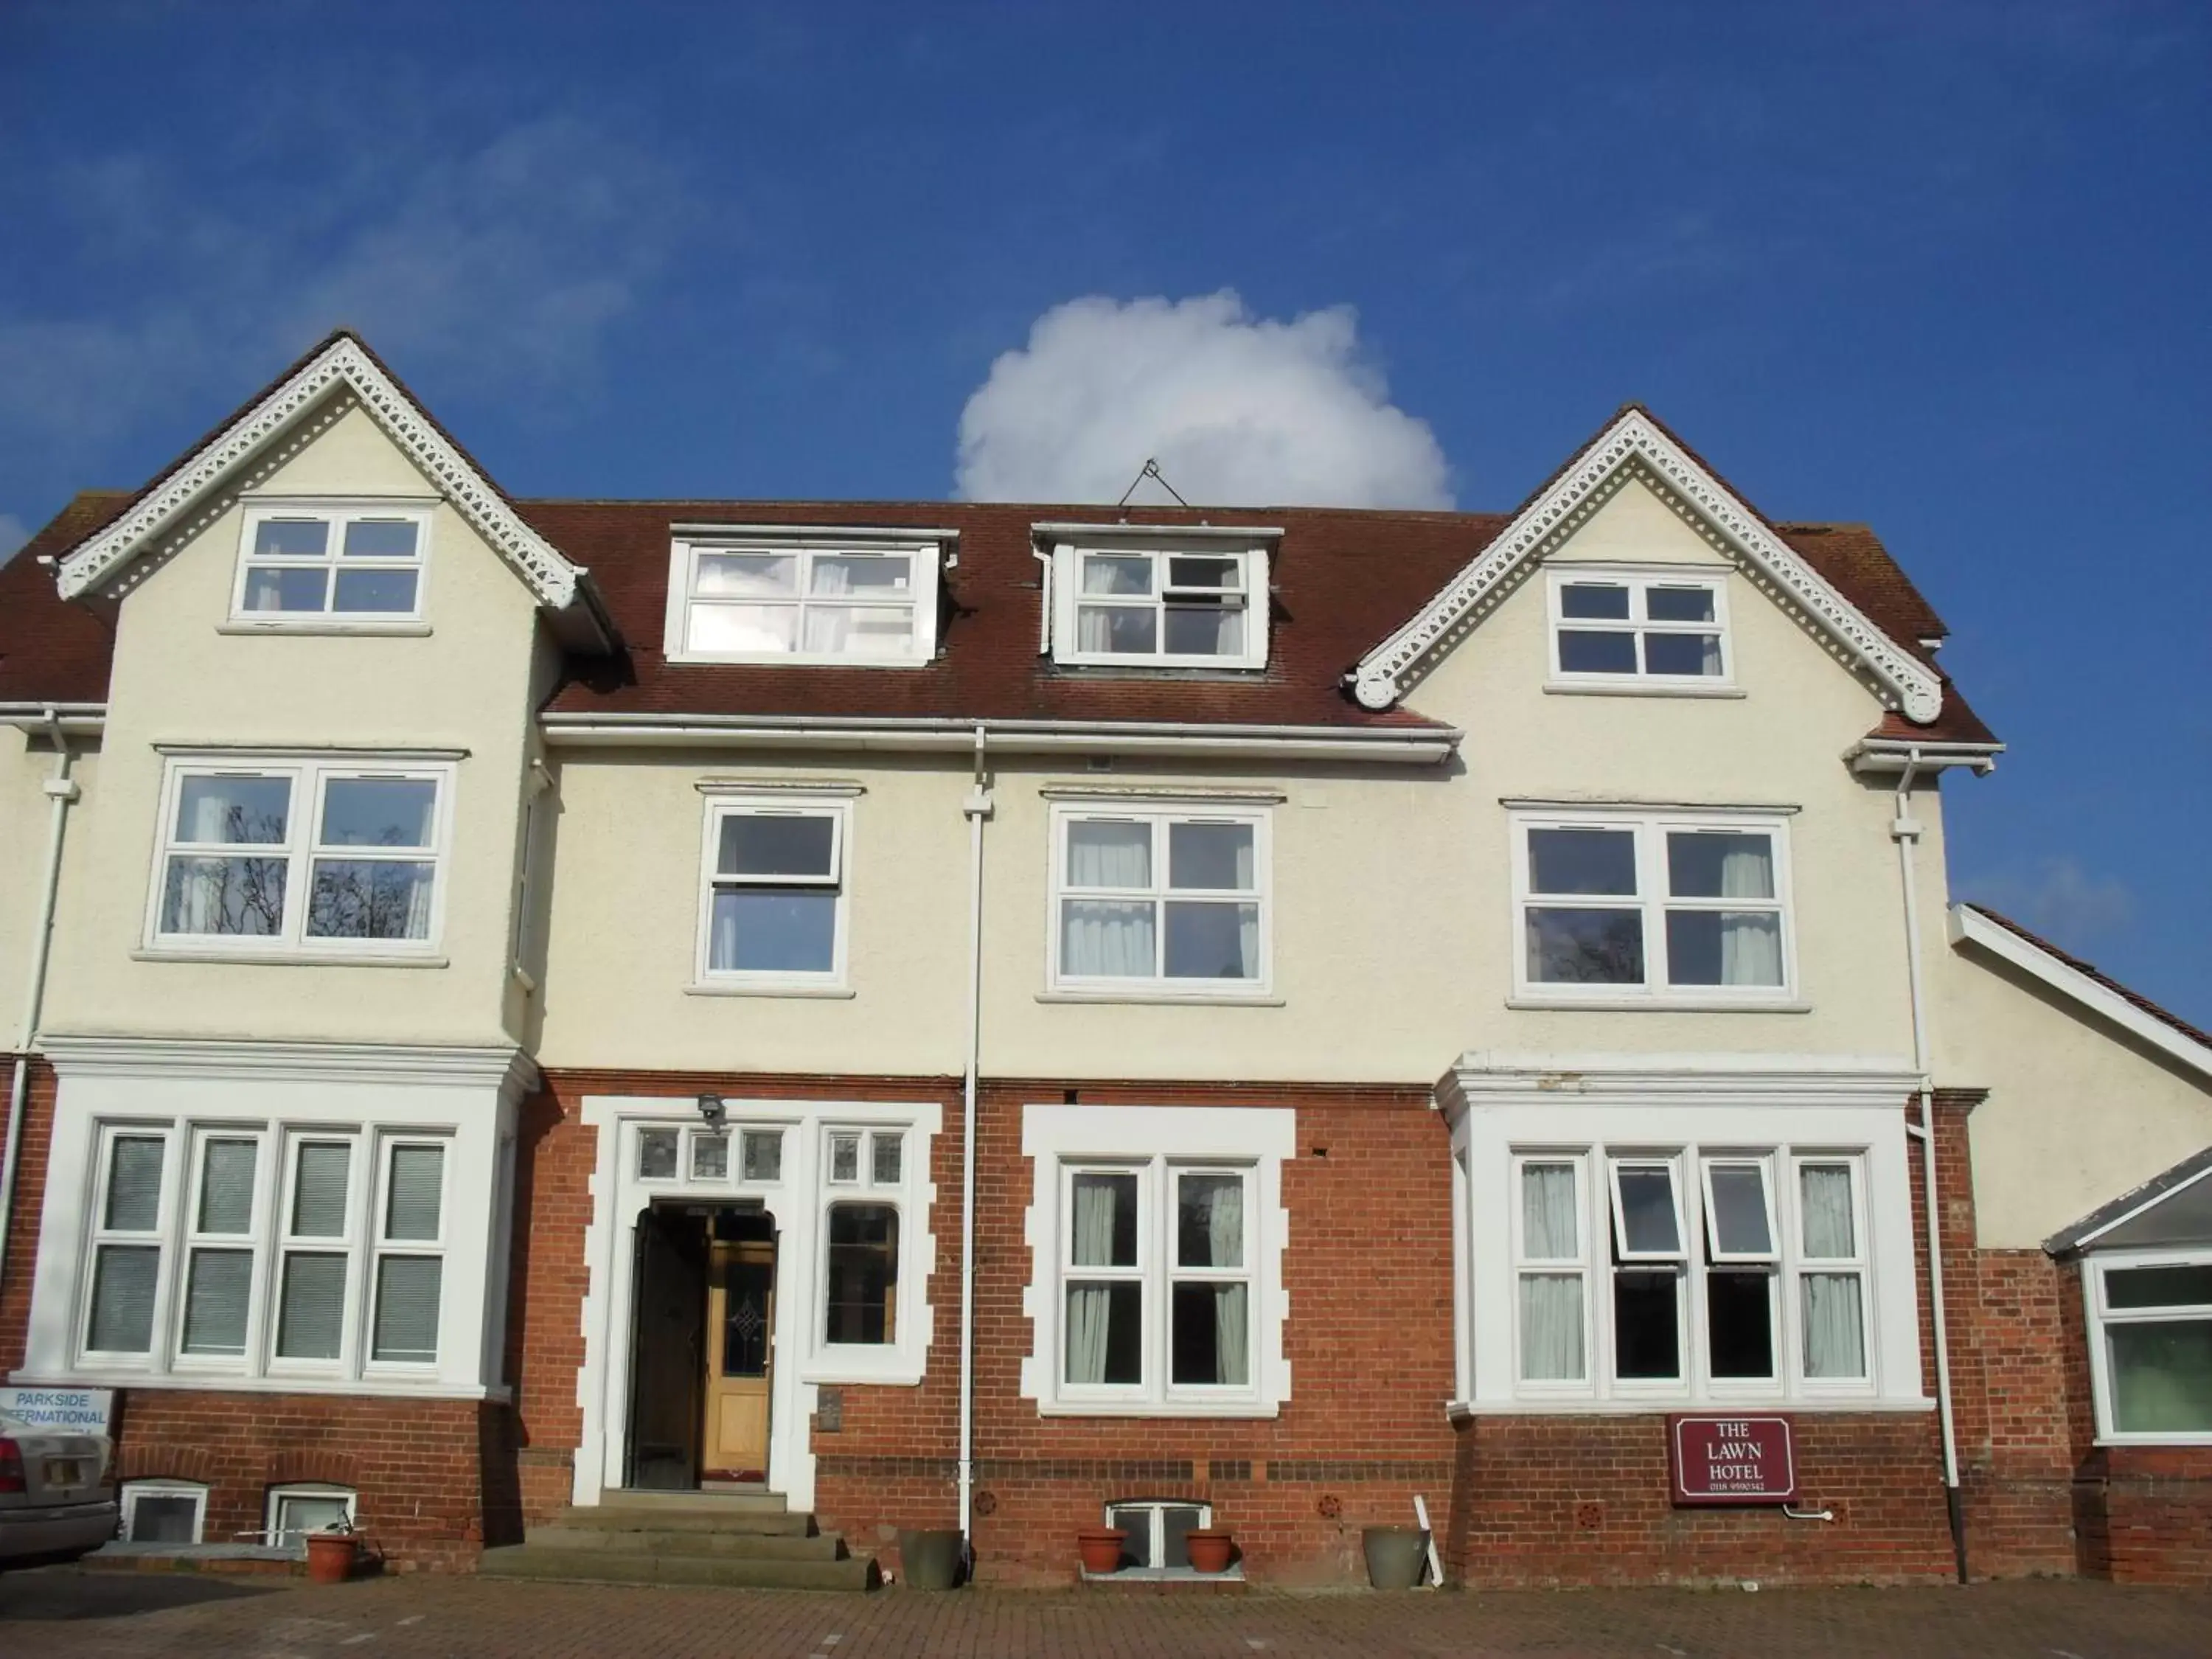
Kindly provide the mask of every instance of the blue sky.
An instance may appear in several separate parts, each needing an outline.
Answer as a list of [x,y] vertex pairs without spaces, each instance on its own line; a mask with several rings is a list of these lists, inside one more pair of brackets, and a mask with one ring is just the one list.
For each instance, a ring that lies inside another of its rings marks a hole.
[[[1772,516],[1870,520],[1954,628],[1944,659],[2012,750],[1994,778],[1949,790],[1955,887],[1999,904],[2200,1023],[2211,1024],[2211,586],[2204,530],[2212,210],[2212,12],[2197,4],[1750,4],[715,6],[0,1],[0,551],[83,486],[136,484],[335,322],[358,325],[509,489],[521,494],[908,496],[1095,481],[1163,448],[1200,492],[1231,495],[1292,472],[1315,496],[1510,507],[1622,400],[1647,400]],[[1225,399],[1225,447],[1148,444],[1162,400]]]

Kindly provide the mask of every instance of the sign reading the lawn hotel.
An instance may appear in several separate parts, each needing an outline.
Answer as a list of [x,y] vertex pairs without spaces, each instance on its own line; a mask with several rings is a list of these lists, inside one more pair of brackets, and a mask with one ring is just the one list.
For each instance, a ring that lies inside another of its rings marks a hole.
[[1669,1449],[1674,1503],[1679,1505],[1737,1504],[1784,1504],[1796,1498],[1797,1487],[1790,1424],[1783,1418],[1676,1416],[1669,1419]]

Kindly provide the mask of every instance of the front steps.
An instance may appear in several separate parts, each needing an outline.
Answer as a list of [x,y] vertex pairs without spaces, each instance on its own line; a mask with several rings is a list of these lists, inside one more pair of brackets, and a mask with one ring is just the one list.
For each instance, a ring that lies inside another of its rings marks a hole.
[[479,1571],[491,1577],[608,1583],[714,1585],[732,1588],[864,1590],[878,1588],[881,1578],[873,1556],[854,1559],[839,1534],[818,1533],[812,1515],[789,1513],[781,1495],[761,1492],[610,1492],[600,1506],[563,1508],[550,1523],[528,1527],[524,1544],[484,1550]]

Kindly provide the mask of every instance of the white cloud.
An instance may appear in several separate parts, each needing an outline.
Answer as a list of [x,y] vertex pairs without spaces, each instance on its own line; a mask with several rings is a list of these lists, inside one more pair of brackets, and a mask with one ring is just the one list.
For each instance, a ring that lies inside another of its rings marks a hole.
[[2136,919],[2135,895],[2119,878],[2093,876],[2071,857],[2054,857],[1996,873],[1977,884],[1976,896],[2067,949],[2080,950],[2096,937],[2124,931]]
[[1108,503],[1120,498],[1147,458],[1156,458],[1167,481],[1194,504],[1451,507],[1448,465],[1428,425],[1390,404],[1382,375],[1359,353],[1355,313],[1341,306],[1283,320],[1254,318],[1232,290],[1182,300],[1084,297],[1053,307],[1033,324],[1026,347],[1003,354],[964,407],[960,425],[956,487],[964,499]]

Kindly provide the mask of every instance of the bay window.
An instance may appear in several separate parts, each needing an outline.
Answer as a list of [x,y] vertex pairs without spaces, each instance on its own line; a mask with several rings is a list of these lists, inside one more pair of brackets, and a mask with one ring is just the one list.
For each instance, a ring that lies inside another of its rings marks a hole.
[[1262,813],[1054,808],[1054,890],[1051,975],[1055,989],[1079,991],[1134,988],[1194,994],[1261,993],[1267,978],[1267,817]]
[[940,537],[793,526],[766,533],[702,532],[672,543],[665,647],[669,661],[694,663],[796,663],[920,665],[934,656]]
[[94,1201],[89,1300],[83,1346],[88,1352],[118,1355],[147,1355],[152,1349],[166,1221],[167,1168],[170,1137],[167,1130],[106,1130],[100,1141],[100,1188]]

